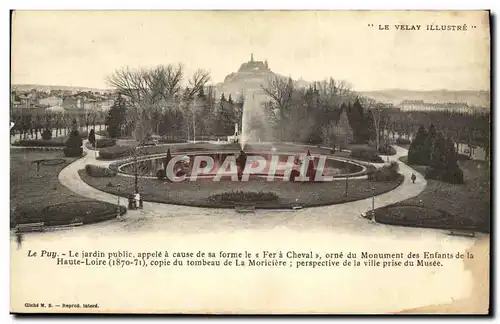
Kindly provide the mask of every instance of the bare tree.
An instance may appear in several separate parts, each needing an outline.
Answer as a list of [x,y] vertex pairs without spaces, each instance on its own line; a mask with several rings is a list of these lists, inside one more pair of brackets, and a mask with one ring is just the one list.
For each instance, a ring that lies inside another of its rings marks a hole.
[[292,102],[292,96],[295,89],[294,83],[291,78],[285,79],[281,77],[277,76],[272,76],[267,81],[267,86],[261,85],[261,88],[264,92],[269,98],[271,103],[271,109],[275,111],[273,112],[274,116],[278,118],[279,122],[280,134],[280,141],[283,137],[283,132],[286,121],[288,119]]
[[[107,83],[112,86],[129,101],[131,108],[127,110],[127,121],[134,126],[134,137],[139,141],[143,140],[154,130],[158,132],[162,117],[165,111],[169,109],[176,109],[176,97],[180,94],[182,81],[184,73],[183,66],[179,64],[178,66],[169,65],[165,66],[161,65],[151,69],[146,69],[142,68],[134,70],[129,69],[128,67],[117,70],[107,78]],[[193,78],[193,83],[196,87],[203,86],[210,79],[209,75],[201,70],[198,71]]]
[[195,71],[195,72],[189,80],[189,88],[191,92],[189,97],[193,97],[198,93],[199,93],[201,89],[205,87],[206,84],[210,81],[211,77],[209,72],[202,69],[199,69]]
[[351,93],[351,86],[345,81],[339,81],[332,78],[324,80],[320,82],[315,82],[315,87],[319,94],[319,99],[324,110],[338,109],[342,104],[347,102]]

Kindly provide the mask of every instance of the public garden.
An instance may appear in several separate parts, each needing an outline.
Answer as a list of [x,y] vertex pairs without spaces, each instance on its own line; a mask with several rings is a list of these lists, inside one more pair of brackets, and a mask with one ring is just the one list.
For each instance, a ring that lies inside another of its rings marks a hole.
[[[253,210],[290,210],[301,215],[321,206],[335,210],[334,205],[352,209],[348,217],[363,217],[385,224],[489,232],[490,167],[487,161],[471,160],[470,156],[458,155],[443,122],[438,130],[432,124],[428,132],[420,127],[411,141],[403,144],[404,134],[398,132],[390,113],[392,108],[360,96],[331,79],[305,89],[294,88],[290,80],[276,79],[258,95],[248,95],[235,102],[222,94],[218,102],[210,89],[206,94],[208,75],[198,71],[191,83],[197,86],[174,94],[155,88],[142,89],[158,102],[145,102],[124,86],[123,79],[142,75],[129,75],[122,71],[109,78],[118,94],[103,123],[105,127],[85,122],[85,114],[62,119],[51,116],[34,119],[46,121],[35,126],[35,134],[40,133],[41,138],[28,139],[30,123],[23,123],[23,138],[14,142],[11,149],[11,226],[37,223],[44,227],[67,225],[81,225],[119,218],[126,222],[138,212],[146,223],[149,211],[156,215],[166,206],[185,206],[202,208],[204,213],[220,214],[221,209],[228,210],[236,218],[257,216],[237,214],[236,210],[243,205]],[[195,180],[191,178],[196,157],[211,156],[216,164]],[[249,174],[248,182],[242,179],[247,157],[262,156],[266,165],[262,170]],[[293,160],[293,170],[291,175],[269,170],[272,157],[283,163],[289,158]],[[218,181],[213,181],[226,157],[233,157],[236,162],[234,174],[227,174]],[[331,181],[297,180],[300,169],[313,176],[318,167],[321,175],[333,177]],[[168,161],[181,157],[174,165],[175,173],[187,176],[184,181],[174,182],[166,176]],[[53,133],[54,120],[67,120],[63,131]],[[347,216],[330,214],[324,216],[329,224]],[[295,100],[285,103],[276,96],[285,92]],[[141,211],[134,210],[140,205],[134,201],[134,195],[140,196]],[[310,114],[303,115],[298,107],[306,107]],[[25,116],[17,116],[19,121],[34,120]],[[324,169],[319,164],[320,157],[325,158]],[[153,76],[167,78],[167,74],[157,73]],[[271,182],[266,179],[271,173],[276,179]],[[152,96],[157,91],[163,96]],[[169,109],[156,109],[163,105]],[[156,216],[148,220],[154,223]],[[265,223],[266,213],[261,216]]]

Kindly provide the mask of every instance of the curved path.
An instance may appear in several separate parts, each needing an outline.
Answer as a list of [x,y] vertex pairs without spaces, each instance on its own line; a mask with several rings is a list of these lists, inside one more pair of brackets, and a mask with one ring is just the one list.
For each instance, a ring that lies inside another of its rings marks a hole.
[[[172,205],[159,203],[145,202],[143,210],[132,210],[127,213],[124,222],[113,221],[79,228],[79,231],[101,230],[105,227],[113,230],[132,229],[148,230],[187,231],[213,230],[247,228],[265,228],[270,229],[276,226],[285,226],[289,228],[332,228],[339,227],[345,230],[364,231],[372,232],[374,228],[373,224],[362,218],[359,215],[371,209],[372,198],[347,203],[322,207],[308,208],[298,211],[281,211],[257,210],[255,215],[251,217],[238,215],[234,210],[226,209],[209,209]],[[62,184],[78,194],[89,198],[117,204],[118,196],[103,192],[90,186],[81,180],[78,174],[78,170],[83,169],[86,164],[109,165],[109,161],[96,160],[95,151],[89,150],[84,147],[87,154],[61,171],[58,178]],[[389,157],[390,161],[396,161],[400,167],[400,172],[405,176],[405,180],[400,186],[393,190],[375,197],[375,209],[384,206],[416,196],[425,188],[426,182],[422,175],[403,163],[399,161],[399,157],[407,155],[407,150],[396,146],[397,154]],[[388,228],[391,232],[396,227],[377,224],[377,228]],[[417,175],[416,183],[412,185],[410,177],[413,172]],[[120,204],[127,206],[126,199],[120,198]],[[407,231],[408,229],[399,228],[399,230]]]

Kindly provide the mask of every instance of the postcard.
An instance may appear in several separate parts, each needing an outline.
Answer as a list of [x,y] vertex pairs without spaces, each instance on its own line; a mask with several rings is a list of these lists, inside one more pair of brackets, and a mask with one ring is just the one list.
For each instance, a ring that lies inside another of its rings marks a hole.
[[15,10],[11,18],[10,157],[10,289],[12,313],[185,314],[489,314],[491,187],[490,11],[35,11]]

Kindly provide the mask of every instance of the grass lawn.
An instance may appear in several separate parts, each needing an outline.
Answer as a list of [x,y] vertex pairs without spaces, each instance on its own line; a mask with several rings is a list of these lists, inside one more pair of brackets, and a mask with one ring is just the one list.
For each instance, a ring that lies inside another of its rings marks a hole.
[[[379,209],[377,215],[377,221],[393,224],[440,228],[467,228],[489,233],[491,212],[490,170],[486,161],[470,160],[468,161],[460,161],[459,164],[464,173],[465,184],[461,185],[450,184],[434,180],[427,180],[427,186],[421,194],[391,206]],[[421,173],[424,166],[411,166]]]
[[[345,196],[345,180],[322,183],[296,183],[276,181],[269,182],[264,179],[258,179],[247,182],[234,182],[229,180],[215,181],[207,179],[199,179],[194,182],[186,181],[179,183],[171,183],[153,179],[139,178],[138,187],[145,201],[157,202],[204,207],[233,207],[233,204],[221,204],[209,199],[210,196],[232,191],[259,192],[273,192],[279,197],[275,202],[256,205],[257,208],[290,208],[297,200],[302,206],[308,207],[335,204],[367,198],[372,196],[372,188],[376,188],[374,193],[379,194],[394,189],[402,182],[402,178],[391,182],[377,182],[360,179],[348,180],[348,197]],[[116,185],[120,184],[119,196],[128,197],[134,190],[134,178],[118,175],[112,178],[101,178],[89,176],[84,170],[79,170],[80,177],[88,184],[100,190],[114,194],[119,194]]]
[[[39,222],[43,221],[48,225],[69,224],[77,219],[85,223],[109,219],[116,216],[116,206],[111,204],[88,199],[76,194],[59,183],[58,175],[61,170],[77,158],[64,157],[63,152],[31,152],[11,150],[10,155],[10,206],[11,210],[10,221],[11,228],[19,223]],[[41,165],[38,174],[36,165],[31,162],[42,159],[62,159],[65,163],[54,165]]]

